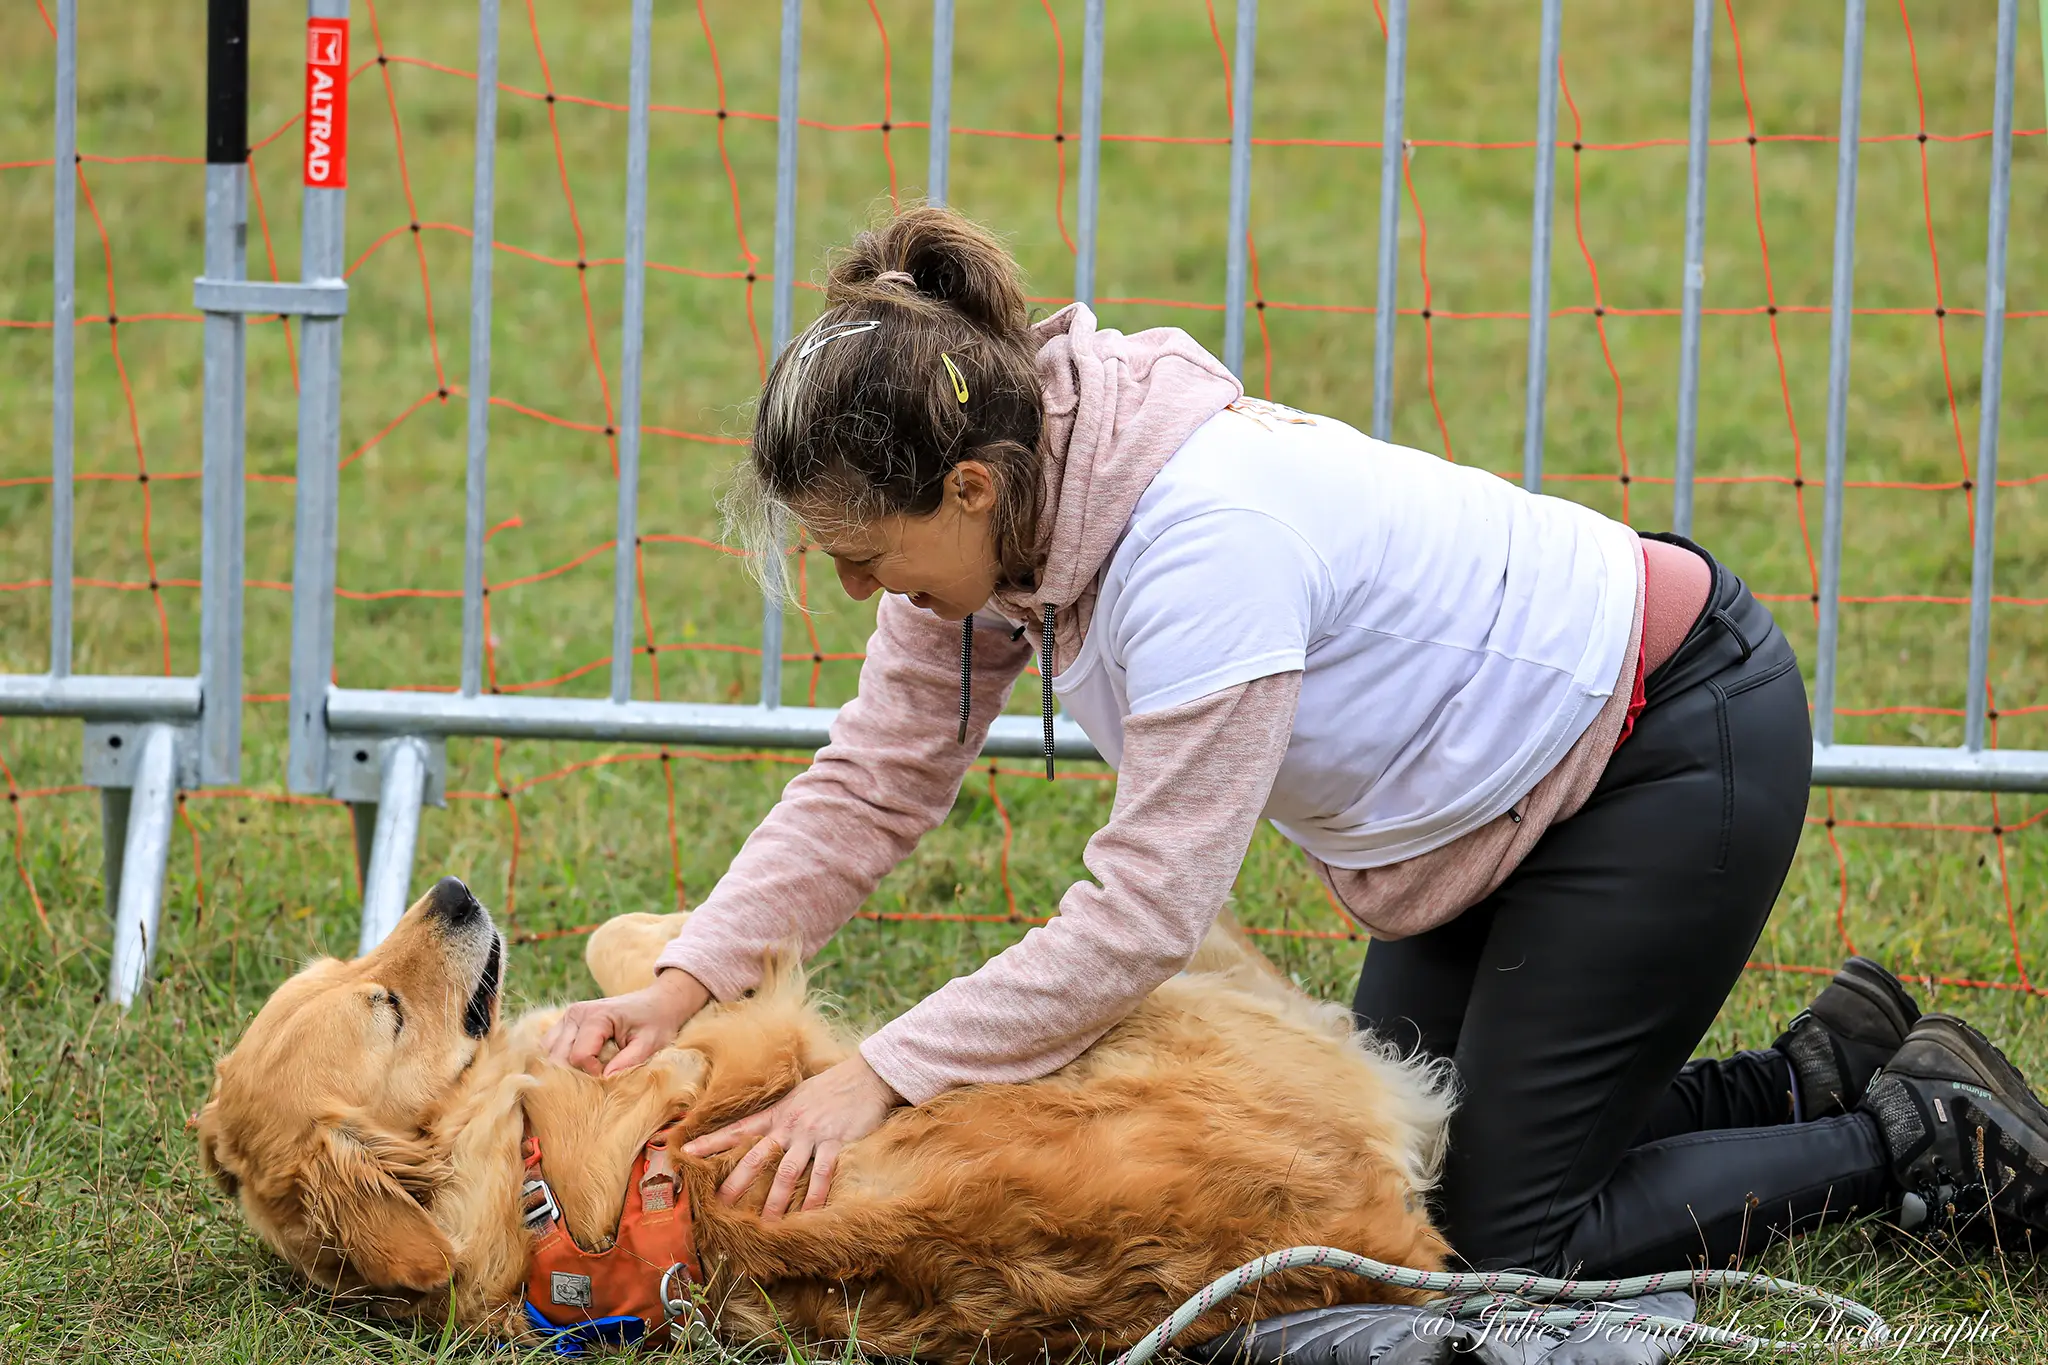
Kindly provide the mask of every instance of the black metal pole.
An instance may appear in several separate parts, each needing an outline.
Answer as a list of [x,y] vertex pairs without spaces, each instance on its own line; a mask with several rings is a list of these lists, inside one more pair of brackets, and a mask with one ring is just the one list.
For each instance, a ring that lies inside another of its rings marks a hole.
[[207,50],[207,161],[212,164],[242,164],[248,156],[248,0],[209,0]]
[[[244,652],[242,631],[245,545],[245,320],[238,312],[207,312],[204,326],[201,669],[202,695],[199,777],[204,786],[228,785],[239,781]],[[203,276],[210,285],[235,285],[245,280],[248,137],[248,0],[208,0],[206,219]]]

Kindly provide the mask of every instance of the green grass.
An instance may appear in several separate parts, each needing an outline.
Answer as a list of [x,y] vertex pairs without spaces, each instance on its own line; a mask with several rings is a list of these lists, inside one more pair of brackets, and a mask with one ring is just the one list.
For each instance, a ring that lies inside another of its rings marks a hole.
[[[95,796],[79,789],[73,723],[0,725],[18,868],[0,868],[0,1360],[430,1360],[470,1348],[341,1316],[279,1272],[198,1174],[185,1124],[219,1055],[271,988],[309,954],[352,946],[357,888],[345,812],[281,800],[288,594],[294,406],[285,331],[250,329],[247,790],[188,800],[173,851],[157,990],[126,1017],[98,998],[107,958]],[[1919,4],[1872,7],[1865,101],[1864,150],[1856,284],[1857,320],[1848,462],[1852,488],[1843,587],[1854,597],[1966,595],[1981,326],[1964,312],[1935,319],[1935,247],[1947,306],[1981,307],[1988,144],[1992,85],[1991,6]],[[451,685],[458,671],[463,402],[468,266],[469,203],[473,84],[398,59],[355,80],[345,365],[340,585],[442,593],[339,603],[337,674],[349,686]],[[1717,15],[1707,306],[1703,352],[1698,536],[1771,598],[1803,657],[1812,654],[1817,488],[1825,432],[1826,314],[1830,259],[1834,146],[1745,136],[1830,133],[1840,84],[1837,6],[1737,3],[1742,62]],[[1654,529],[1669,518],[1678,323],[1669,313],[1590,315],[1595,298],[1619,310],[1677,308],[1685,164],[1687,7],[1590,0],[1567,7],[1562,135],[1590,145],[1559,158],[1553,328],[1547,452],[1552,488]],[[81,233],[78,441],[81,574],[77,603],[80,670],[195,670],[200,353],[187,284],[200,264],[201,171],[193,164],[89,161]],[[1524,141],[1534,121],[1534,5],[1452,0],[1416,9],[1408,101],[1414,193],[1402,221],[1402,304],[1397,371],[1396,438],[1498,471],[1519,467],[1525,326],[1526,300],[1530,150],[1443,145]],[[490,493],[492,581],[545,573],[609,540],[613,505],[606,384],[616,387],[624,116],[614,110],[507,96],[501,116],[499,239],[575,267],[498,254],[495,395],[595,432],[495,410]],[[450,808],[425,820],[417,872],[458,871],[523,933],[701,897],[791,770],[771,761],[645,755],[542,781],[596,751],[574,745],[453,743]],[[2011,984],[2048,957],[2048,851],[2026,798],[1817,792],[1812,826],[1759,955],[1774,963],[1830,965],[1853,943],[1904,970]],[[1276,398],[1363,424],[1370,407],[1371,317],[1277,305],[1371,306],[1379,156],[1371,147],[1261,146],[1253,180],[1260,297],[1247,368]],[[1105,304],[1112,326],[1180,325],[1219,344],[1228,153],[1220,144],[1109,141],[1103,149],[1101,295],[1205,305]],[[875,911],[995,916],[1049,910],[1110,807],[1110,784],[974,775],[949,820],[876,895]],[[2041,653],[2048,644],[2048,322],[2024,316],[2008,328],[1997,571],[1993,677],[2002,746],[2048,747]],[[91,156],[199,154],[202,24],[191,5],[83,6],[80,147]],[[646,422],[729,440],[744,433],[769,315],[767,285],[659,271],[649,277]],[[662,112],[653,125],[652,259],[701,272],[746,272],[720,139],[761,272],[772,249],[774,124]],[[1954,1358],[2048,1359],[2041,1270],[2021,1260],[1945,1263],[1879,1245],[1855,1228],[1770,1252],[1762,1265],[1859,1297],[1905,1323],[1987,1311],[2007,1334]],[[1957,743],[1967,611],[1952,602],[1855,602],[1844,608],[1840,733],[1853,741]],[[1260,137],[1357,141],[1378,137],[1382,49],[1371,5],[1267,5],[1256,90]],[[1047,133],[1078,126],[1080,2],[1039,6],[962,6],[956,124]],[[1228,134],[1219,55],[1200,3],[1111,6],[1108,130],[1213,140]],[[930,42],[924,5],[808,6],[804,114],[833,125],[921,119]],[[960,135],[953,143],[953,199],[1008,234],[1046,299],[1068,289],[1074,186],[1063,143]],[[0,585],[48,573],[48,331],[0,327]],[[857,922],[821,957],[820,980],[863,1015],[892,1012],[1015,939],[1011,924]],[[558,677],[608,654],[610,558],[492,596],[494,679],[507,688]],[[803,277],[891,191],[922,186],[926,137],[924,133],[804,130],[799,221]],[[759,609],[737,562],[708,548],[664,541],[644,547],[647,636],[664,645],[750,644]],[[711,539],[731,445],[650,433],[643,454],[642,528]],[[0,164],[48,158],[52,41],[34,4],[0,10]],[[0,168],[0,321],[49,318],[49,170]],[[534,18],[556,90],[623,100],[626,6],[547,0]],[[468,5],[358,4],[355,53],[473,67]],[[2048,138],[2023,137],[2015,155],[2011,306],[2048,309]],[[774,110],[774,6],[709,4],[728,110]],[[1237,886],[1246,917],[1270,928],[1333,924],[1299,858],[1262,833]],[[679,647],[637,660],[637,694],[681,699],[751,698],[759,667],[750,655]],[[258,153],[252,273],[296,274],[295,128]],[[654,99],[700,110],[722,105],[696,13],[658,6]],[[256,13],[254,130],[265,137],[296,111],[298,9],[266,2]],[[2024,1067],[2048,1067],[2041,997],[1939,984],[1927,996],[1982,1023]],[[1812,990],[1810,976],[1749,972],[1704,1048],[1764,1042]],[[587,991],[576,938],[522,946],[510,982],[514,1006]],[[0,671],[40,671],[47,657],[44,591],[0,590]],[[1346,992],[1359,945],[1284,937],[1267,944],[1311,990]],[[533,92],[545,86],[525,6],[506,6],[504,79]],[[791,661],[788,700],[846,698],[858,665]],[[816,593],[818,653],[858,651],[867,614]],[[2020,42],[2019,127],[2044,121],[2032,16]],[[601,695],[602,667],[546,690]]]

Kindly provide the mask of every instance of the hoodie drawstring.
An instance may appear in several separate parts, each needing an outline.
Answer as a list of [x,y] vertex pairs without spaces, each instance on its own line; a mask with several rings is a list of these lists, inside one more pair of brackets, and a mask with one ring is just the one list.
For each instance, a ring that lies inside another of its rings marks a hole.
[[[1043,609],[1040,664],[1043,731],[1042,749],[1047,780],[1055,779],[1054,730],[1054,707],[1052,685],[1055,614],[1056,608],[1048,603]],[[970,716],[974,617],[970,613],[963,622],[960,649],[959,725],[956,743],[965,744]],[[1020,626],[1011,638],[1016,639],[1023,635],[1025,628]]]
[[971,705],[971,687],[974,617],[971,613],[963,620],[960,648],[960,672],[959,725],[957,743],[964,744],[967,737]]
[[1048,603],[1043,607],[1042,644],[1040,663],[1041,683],[1041,706],[1043,725],[1043,752],[1047,781],[1054,780],[1054,709],[1052,688],[1055,620],[1055,607]]

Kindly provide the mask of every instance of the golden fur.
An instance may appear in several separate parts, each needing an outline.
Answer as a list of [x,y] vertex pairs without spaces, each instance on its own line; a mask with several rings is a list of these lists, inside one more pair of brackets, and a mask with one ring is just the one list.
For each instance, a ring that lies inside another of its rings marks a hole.
[[[1212,1278],[1268,1250],[1314,1242],[1433,1270],[1448,1253],[1420,1198],[1434,1179],[1450,1105],[1444,1073],[1353,1035],[1347,1012],[1303,996],[1225,920],[1185,973],[1162,986],[1079,1060],[1032,1084],[972,1086],[894,1113],[878,1132],[844,1151],[827,1206],[766,1222],[758,1214],[768,1175],[734,1208],[712,1194],[738,1154],[683,1162],[718,1335],[739,1342],[786,1330],[815,1342],[857,1337],[870,1352],[959,1360],[1126,1346]],[[851,1043],[817,1012],[793,957],[778,958],[750,998],[704,1011],[649,1063],[605,1081],[547,1062],[540,1046],[555,1010],[496,1024],[496,934],[475,902],[473,923],[436,904],[451,880],[417,903],[378,951],[352,962],[317,961],[279,988],[217,1071],[217,1087],[197,1121],[202,1159],[263,1239],[306,1277],[400,1315],[453,1313],[461,1323],[516,1334],[529,1239],[516,1214],[522,1111],[541,1140],[568,1229],[586,1247],[604,1246],[615,1230],[630,1164],[648,1134],[678,1113],[692,1135],[753,1112],[849,1053]],[[1297,1270],[1201,1318],[1184,1339],[1211,1337],[1256,1306],[1261,1316],[1343,1301],[1410,1297],[1351,1277]],[[646,984],[655,955],[686,917],[631,914],[601,927],[585,953],[599,990],[611,995]],[[481,1039],[463,1031],[464,1012],[491,1025]],[[402,1020],[377,998],[396,992]]]

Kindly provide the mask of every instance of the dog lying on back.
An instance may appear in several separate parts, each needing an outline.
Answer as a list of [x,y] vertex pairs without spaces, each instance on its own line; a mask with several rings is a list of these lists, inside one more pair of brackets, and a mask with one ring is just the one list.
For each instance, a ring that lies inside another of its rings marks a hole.
[[[1128,1346],[1212,1278],[1267,1251],[1318,1243],[1421,1269],[1439,1269],[1449,1249],[1424,1212],[1451,1105],[1443,1071],[1354,1036],[1347,1012],[1306,998],[1224,921],[1185,972],[1162,986],[1082,1057],[1035,1083],[965,1087],[893,1116],[842,1154],[827,1205],[769,1222],[758,1216],[773,1166],[736,1207],[714,1196],[739,1154],[674,1159],[704,1276],[697,1293],[712,1332],[735,1343],[788,1333],[814,1344],[856,1339],[871,1353],[958,1361]],[[498,1020],[505,945],[485,910],[451,877],[416,903],[381,947],[357,961],[318,960],[280,986],[227,1057],[196,1123],[202,1162],[264,1241],[310,1281],[398,1316],[424,1315],[520,1339],[532,1331],[522,1306],[534,1238],[522,1216],[522,1135],[543,1149],[561,1225],[580,1247],[600,1250],[617,1234],[634,1164],[651,1135],[676,1119],[678,1142],[761,1109],[853,1048],[813,1007],[794,956],[775,961],[751,997],[705,1010],[650,1062],[604,1081],[548,1061],[540,1044],[557,1010]],[[600,991],[612,995],[647,983],[656,953],[687,916],[626,915],[600,928],[585,954]],[[1306,1269],[1266,1279],[1256,1294],[1261,1317],[1338,1302],[1416,1297],[1348,1276]],[[1181,1340],[1203,1341],[1248,1315],[1244,1296],[1201,1317]]]

